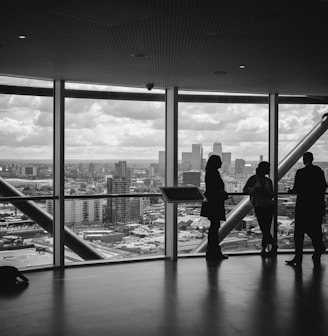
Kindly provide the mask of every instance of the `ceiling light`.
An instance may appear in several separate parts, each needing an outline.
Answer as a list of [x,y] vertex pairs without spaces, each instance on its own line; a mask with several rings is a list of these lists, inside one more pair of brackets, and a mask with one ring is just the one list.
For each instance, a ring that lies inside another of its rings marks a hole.
[[240,69],[245,69],[247,67],[244,65],[240,65],[240,67],[239,65]]
[[21,39],[26,39],[26,35],[19,35],[18,38]]

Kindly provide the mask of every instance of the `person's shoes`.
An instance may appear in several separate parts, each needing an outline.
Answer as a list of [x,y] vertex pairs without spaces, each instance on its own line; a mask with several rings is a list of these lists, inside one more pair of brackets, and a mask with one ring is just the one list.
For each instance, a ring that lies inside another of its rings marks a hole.
[[221,248],[221,246],[218,247],[218,252],[217,256],[219,260],[229,259],[228,258],[228,256],[223,254]]
[[269,256],[268,252],[264,250],[262,250],[260,254],[262,258],[265,258]]
[[228,256],[221,253],[216,257],[220,260],[228,259],[229,257]]
[[228,259],[228,256],[225,255],[221,253],[217,254],[214,254],[216,255],[210,254],[206,254],[206,257],[205,257],[207,261],[219,261],[223,260]]
[[327,246],[323,245],[321,251],[321,253],[325,253],[326,249],[326,247]]
[[294,257],[293,259],[288,261],[288,260],[285,261],[286,265],[292,266],[295,267],[301,267],[301,263],[302,264],[299,260],[298,262]]

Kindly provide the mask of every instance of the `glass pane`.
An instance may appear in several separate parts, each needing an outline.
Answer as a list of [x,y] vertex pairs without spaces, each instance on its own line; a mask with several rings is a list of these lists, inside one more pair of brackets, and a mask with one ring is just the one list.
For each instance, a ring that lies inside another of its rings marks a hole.
[[0,177],[4,179],[13,186],[21,191],[28,196],[52,195],[52,189],[53,165],[52,161],[53,151],[53,99],[50,97],[26,96],[0,94],[0,107],[1,111],[0,122],[0,132],[1,136],[0,151]]
[[53,86],[53,81],[48,80],[34,79],[28,78],[14,77],[4,76],[0,76],[0,84],[3,85],[24,86],[31,87],[35,87],[52,88]]
[[[72,234],[76,235],[83,243],[100,255],[100,258],[107,260],[114,260],[132,258],[136,258],[159,255],[164,255],[165,247],[165,223],[164,204],[160,197],[130,197],[126,198],[80,199],[70,199],[65,201],[65,224]],[[66,246],[65,253],[65,262],[83,262],[80,251]],[[124,213],[124,217],[118,217]]]
[[[279,160],[281,161],[321,120],[323,114],[328,112],[328,105],[300,104],[279,104]],[[327,162],[326,146],[328,137],[327,131],[309,150],[313,152],[315,160],[318,163]]]
[[[179,130],[178,134],[179,170],[179,185],[193,185],[205,191],[204,170],[208,157],[213,153],[220,155],[223,162],[220,172],[225,184],[226,191],[230,193],[240,193],[248,178],[255,173],[255,169],[259,161],[268,160],[268,104],[221,104],[179,103]],[[196,245],[206,237],[209,224],[207,219],[199,216],[200,205],[188,205],[180,204],[179,209],[179,234],[178,249],[179,253],[192,253],[194,249],[186,247],[186,240],[192,241],[191,245]],[[229,251],[252,250],[260,248],[261,234],[252,210],[249,217],[245,217],[243,221],[236,226],[235,230],[230,233],[222,243],[223,250]],[[226,213],[228,214],[244,196],[233,196],[226,203]]]
[[[0,266],[8,265],[17,267],[21,269],[28,267],[34,267],[53,264],[53,253],[52,218],[47,211],[46,201],[40,202],[33,202],[29,201],[28,210],[26,210],[26,203],[20,201],[16,206],[12,204],[3,202],[0,203]],[[32,210],[34,221],[25,214],[30,213]],[[31,210],[31,202],[34,209]]]
[[[210,222],[207,218],[199,216],[200,210],[200,204],[180,204],[178,208],[178,254],[199,252],[197,248],[203,241],[207,242],[207,236]],[[261,231],[253,210],[252,208],[248,215],[239,223],[235,227],[220,244],[223,252],[235,252],[260,251],[261,249],[262,232]],[[245,196],[230,195],[232,196],[225,202],[226,214],[228,214]],[[205,249],[200,252],[205,252]]]
[[[279,248],[284,249],[294,249],[294,233],[295,217],[295,213],[296,195],[291,195],[285,196],[279,196],[278,203],[278,244]],[[323,219],[322,229],[323,233],[323,240],[327,248],[328,246],[328,218],[326,215]],[[306,235],[305,235],[303,247],[305,249],[313,249],[313,247],[310,238]],[[326,195],[326,209],[328,209],[328,198]]]
[[[0,124],[1,143],[0,148],[0,197],[23,196],[52,196],[53,190],[53,99],[49,97],[27,96],[0,94],[0,107],[1,111]],[[44,223],[45,201],[39,202],[20,202],[15,204],[1,203],[1,260],[1,264],[10,264],[21,268],[26,267],[49,264],[53,263],[51,242],[52,222],[47,226],[43,228]]]
[[[318,105],[308,104],[301,105],[299,104],[283,104],[279,106],[279,159],[281,160],[298,145],[307,134],[320,122],[322,115],[328,111],[328,106],[319,104]],[[292,166],[290,170],[280,179],[278,186],[279,193],[278,204],[278,239],[279,247],[285,249],[294,249],[293,233],[294,233],[295,208],[296,196],[287,194],[287,190],[293,187],[296,171],[304,166],[301,157],[296,164]],[[314,156],[314,164],[322,168],[328,181],[327,143],[328,139],[328,133],[326,132],[307,150],[312,152]],[[312,247],[310,241],[307,236],[303,247]],[[325,218],[325,224],[323,226],[324,231],[327,231],[327,223]],[[327,240],[327,234],[325,236]]]
[[[160,196],[159,187],[164,185],[164,165],[163,156],[165,145],[165,108],[163,102],[147,102],[125,101],[82,99],[70,99],[66,98],[65,151],[65,194],[73,196],[115,194],[114,198],[88,199],[67,199],[65,203],[65,224],[89,245],[97,249],[106,259],[125,258],[164,253],[164,204]],[[133,197],[133,194],[151,193],[159,196],[153,197]],[[132,196],[117,197],[122,194]]]
[[100,84],[82,83],[66,82],[65,84],[65,88],[67,89],[82,90],[88,90],[93,91],[91,90],[99,91],[103,91],[124,92],[128,92],[145,93],[152,94],[156,93],[160,93],[164,94],[164,91],[159,89],[151,89],[151,91],[150,91],[145,87],[143,88],[129,87],[113,86]]

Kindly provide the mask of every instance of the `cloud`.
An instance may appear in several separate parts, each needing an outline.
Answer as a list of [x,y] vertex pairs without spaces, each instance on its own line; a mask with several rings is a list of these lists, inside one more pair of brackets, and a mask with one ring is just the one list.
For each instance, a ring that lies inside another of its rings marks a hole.
[[[163,102],[110,101],[89,99],[70,99],[65,99],[65,150],[66,158],[101,159],[105,158],[118,159],[140,158],[157,160],[159,150],[165,150],[165,106]],[[259,155],[268,156],[268,104],[223,104],[179,103],[178,122],[178,144],[179,154],[183,151],[190,152],[192,143],[202,143],[205,157],[212,151],[213,143],[217,141],[222,143],[223,151],[232,153],[233,158],[243,158],[247,160],[258,159]],[[53,142],[53,100],[48,97],[34,97],[14,95],[0,95],[0,140],[2,157],[33,158],[52,158]],[[286,105],[279,105],[279,155],[284,156],[319,121],[323,113],[328,110],[326,105]],[[323,137],[315,146],[316,157],[325,157],[327,138]]]
[[106,100],[78,99],[69,98],[65,100],[65,108],[66,114],[77,114],[81,117],[90,118],[89,112],[93,111],[97,111],[101,114],[111,116],[122,118],[128,118],[132,120],[154,120],[162,118],[165,112],[165,105],[161,102],[151,102],[129,101]]

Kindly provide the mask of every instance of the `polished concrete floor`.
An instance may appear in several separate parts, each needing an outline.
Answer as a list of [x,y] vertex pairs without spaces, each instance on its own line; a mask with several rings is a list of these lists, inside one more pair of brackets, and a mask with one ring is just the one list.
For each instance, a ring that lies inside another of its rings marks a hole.
[[30,280],[29,288],[14,293],[2,292],[0,298],[0,336],[55,335],[61,336],[84,335],[219,335],[258,336],[299,335],[328,335],[328,255],[322,256],[322,268],[313,268],[311,255],[305,255],[302,268],[298,269],[285,265],[283,260],[291,258],[291,255],[279,255],[276,261],[268,260],[264,261],[257,255],[233,256],[219,264],[206,262],[204,258],[184,258],[175,263],[170,261],[159,260],[75,268],[70,268],[63,271],[41,271],[26,274]]

